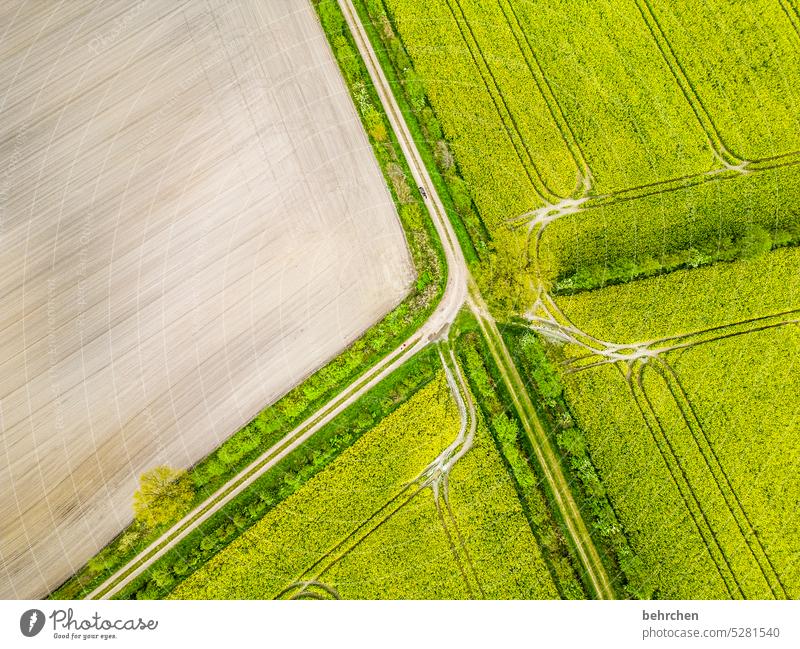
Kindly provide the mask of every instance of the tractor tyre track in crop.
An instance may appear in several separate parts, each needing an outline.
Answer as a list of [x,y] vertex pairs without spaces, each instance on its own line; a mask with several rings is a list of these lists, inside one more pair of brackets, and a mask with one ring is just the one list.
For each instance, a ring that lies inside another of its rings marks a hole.
[[[505,100],[495,77],[479,45],[474,33],[458,0],[446,0],[447,4],[475,66],[479,73],[501,119],[519,159],[534,190],[543,202],[548,204],[555,203],[563,199],[548,188],[527,146],[516,121]],[[494,89],[493,93],[487,78],[487,74]],[[500,108],[501,103],[505,112]],[[455,10],[453,4],[458,8]]]
[[556,125],[566,146],[569,150],[580,176],[578,183],[575,189],[575,195],[588,193],[591,189],[593,175],[586,159],[582,148],[576,137],[552,88],[533,49],[528,36],[522,26],[515,8],[509,0],[500,0],[500,7],[502,12],[541,96],[544,100],[553,121]]
[[706,467],[713,477],[736,523],[740,532],[774,597],[787,599],[786,590],[743,505],[708,436],[688,395],[684,389],[674,368],[663,358],[653,365],[655,371],[661,376],[677,406],[686,425],[690,431],[697,447],[704,459]]
[[634,0],[649,30],[652,37],[685,97],[705,132],[713,150],[725,167],[736,169],[747,165],[747,160],[735,154],[727,147],[714,122],[677,56],[654,12],[648,0]]
[[[657,416],[644,387],[642,379],[643,365],[638,364],[624,372],[618,365],[616,366],[626,380],[631,394],[658,450],[675,486],[684,502],[687,511],[691,517],[720,576],[731,598],[744,597],[743,591],[733,570],[709,522],[689,484],[688,479]],[[661,434],[655,433],[657,428]]]

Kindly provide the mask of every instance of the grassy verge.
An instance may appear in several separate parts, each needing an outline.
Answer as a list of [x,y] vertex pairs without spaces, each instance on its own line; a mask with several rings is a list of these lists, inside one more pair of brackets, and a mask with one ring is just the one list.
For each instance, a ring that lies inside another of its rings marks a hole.
[[177,585],[262,518],[268,512],[295,492],[312,477],[325,468],[364,434],[432,380],[441,366],[434,348],[428,348],[398,369],[319,431],[307,442],[290,454],[178,543],[149,568],[122,590],[117,599],[151,599],[164,597]]
[[[443,136],[441,127],[425,95],[423,84],[414,71],[410,58],[381,0],[354,0],[353,3],[373,47],[409,130],[434,184],[456,233],[461,248],[469,265],[482,261],[487,253],[488,232],[472,202],[465,182],[461,177],[456,163]],[[322,0],[323,3],[336,0]]]
[[473,316],[464,311],[453,328],[458,356],[468,381],[496,447],[512,480],[530,527],[541,549],[552,578],[562,599],[586,599],[586,590],[581,581],[580,564],[576,559],[547,498],[544,483],[534,456],[515,413],[505,405],[508,401],[504,389]]
[[[357,51],[336,3],[331,0],[323,0],[314,4],[320,14],[322,25],[352,97],[396,206],[416,271],[417,280],[408,296],[393,310],[338,356],[255,416],[253,420],[234,434],[220,447],[189,470],[195,489],[193,507],[204,501],[297,426],[383,358],[420,326],[434,309],[443,292],[446,278],[444,254],[433,224],[415,187],[409,181],[411,174],[363,63]],[[74,575],[49,596],[55,599],[75,599],[83,597],[154,542],[169,526],[147,529],[134,522],[124,530]]]
[[553,360],[558,351],[554,348],[547,348],[538,336],[525,327],[507,324],[501,329],[503,337],[522,376],[528,391],[553,445],[557,448],[562,467],[568,477],[579,506],[590,527],[590,532],[603,557],[618,593],[632,598],[647,599],[652,597],[651,585],[644,565],[632,550],[625,532],[614,510],[589,454],[587,437],[577,424],[564,398],[564,387]]

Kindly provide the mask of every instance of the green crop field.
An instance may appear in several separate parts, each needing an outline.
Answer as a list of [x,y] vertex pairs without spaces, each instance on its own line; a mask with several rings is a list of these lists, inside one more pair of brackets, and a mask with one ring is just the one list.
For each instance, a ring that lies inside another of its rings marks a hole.
[[[800,464],[800,418],[796,398],[800,351],[800,332],[796,325],[754,332],[741,339],[724,339],[684,351],[671,354],[668,358],[692,407],[688,414],[697,418],[695,427],[706,435],[717,456],[717,475],[724,471],[724,479],[717,476],[719,482],[729,481],[727,488],[739,495],[741,509],[748,514],[759,543],[772,565],[772,572],[778,576],[788,596],[794,599],[800,598],[800,563],[797,558],[800,545]],[[771,572],[762,555],[757,555],[765,571]]]
[[[461,200],[458,210],[473,238],[489,238],[475,247],[493,251],[474,272],[490,304],[502,315],[524,311],[534,299],[526,285],[537,281],[558,292],[573,292],[747,255],[749,238],[768,235],[771,248],[800,244],[800,188],[796,166],[800,159],[800,93],[793,82],[800,72],[800,21],[795,4],[782,0],[692,2],[680,4],[647,0],[598,0],[594,2],[447,0],[436,4],[418,0],[357,0],[373,23],[411,103],[420,122],[454,196],[467,188],[478,216]],[[545,226],[537,235],[535,250],[523,253],[527,223]],[[477,217],[487,229],[484,235],[474,222]]]
[[709,114],[722,140],[732,153],[744,159],[754,160],[796,152],[800,147],[800,89],[796,81],[800,76],[800,43],[796,5],[775,0],[749,0],[745,3],[726,0],[691,0],[678,3],[668,0],[639,0],[654,29],[660,33],[662,42],[674,52],[698,98]]
[[485,425],[481,423],[478,428],[475,445],[454,467],[449,479],[449,503],[440,502],[441,516],[429,490],[424,491],[373,535],[325,573],[324,581],[335,584],[341,595],[348,598],[502,598],[548,599],[559,597],[518,500]]
[[650,594],[655,597],[745,598],[796,597],[800,583],[796,566],[797,530],[800,520],[796,466],[800,452],[797,437],[798,415],[794,400],[800,349],[800,250],[787,247],[749,259],[687,270],[556,299],[553,308],[569,339],[550,345],[550,357],[559,364],[569,409],[585,439],[590,456],[632,550],[643,564]]
[[596,205],[553,221],[543,231],[539,249],[543,277],[550,284],[564,277],[592,268],[609,269],[616,264],[660,267],[669,264],[669,257],[687,250],[689,262],[702,263],[705,257],[713,259],[717,254],[731,248],[732,241],[745,235],[749,227],[760,226],[777,242],[796,243],[800,240],[800,186],[796,167],[778,167],[689,185],[628,200]]
[[[177,598],[256,598],[326,596],[349,598],[551,598],[559,596],[514,488],[485,425],[480,421],[473,446],[450,472],[446,499],[442,490],[436,502],[433,491],[417,481],[424,468],[457,436],[460,415],[442,374],[375,427],[314,478],[177,587],[170,596]],[[297,585],[313,581],[311,588]]]
[[610,342],[632,344],[702,331],[715,327],[800,310],[800,248],[785,248],[748,260],[674,272],[670,274],[555,299],[558,306],[577,328],[597,338]]

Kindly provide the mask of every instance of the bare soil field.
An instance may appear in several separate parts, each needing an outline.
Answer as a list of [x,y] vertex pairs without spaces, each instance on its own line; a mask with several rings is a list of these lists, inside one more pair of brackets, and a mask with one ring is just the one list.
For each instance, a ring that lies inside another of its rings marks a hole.
[[392,201],[310,4],[297,0],[222,2],[13,2],[0,6],[0,598],[38,598],[63,581],[131,520],[131,496],[141,472],[161,462],[185,468],[201,458],[271,402],[333,356],[401,300],[413,281],[413,270]]

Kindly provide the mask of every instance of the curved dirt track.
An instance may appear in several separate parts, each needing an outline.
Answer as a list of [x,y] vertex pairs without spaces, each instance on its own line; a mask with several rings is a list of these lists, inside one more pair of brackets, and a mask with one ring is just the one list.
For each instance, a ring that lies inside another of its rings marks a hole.
[[156,1],[33,3],[18,0],[0,6],[0,326],[0,597],[33,598],[50,591],[100,549],[131,519],[130,501],[139,473],[159,463],[188,466],[210,451],[264,407],[338,352],[402,299],[414,276],[394,208],[351,101],[310,4],[291,0],[161,3]]

